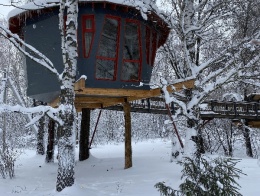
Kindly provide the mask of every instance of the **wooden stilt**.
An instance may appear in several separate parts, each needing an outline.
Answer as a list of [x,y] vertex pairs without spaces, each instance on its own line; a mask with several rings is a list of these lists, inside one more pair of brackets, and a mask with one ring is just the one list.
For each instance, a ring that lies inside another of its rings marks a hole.
[[130,110],[131,112],[131,107],[129,102],[125,102],[123,105],[124,112],[125,126],[125,169],[132,167],[132,155],[131,138],[131,115]]
[[54,121],[50,119],[49,121],[48,128],[48,142],[47,146],[46,159],[45,158],[46,163],[53,162],[54,162],[54,137],[55,133],[54,135],[55,129],[55,123]]
[[89,158],[89,143],[90,125],[90,109],[84,108],[82,110],[81,128],[80,132],[79,149],[79,161],[81,161],[85,160]]

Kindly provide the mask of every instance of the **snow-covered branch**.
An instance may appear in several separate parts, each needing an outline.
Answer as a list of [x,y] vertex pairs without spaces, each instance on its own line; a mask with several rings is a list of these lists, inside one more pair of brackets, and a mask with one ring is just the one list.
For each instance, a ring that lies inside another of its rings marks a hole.
[[[188,108],[192,108],[195,106],[196,106],[202,102],[207,96],[218,88],[222,86],[226,83],[231,81],[234,76],[238,77],[238,78],[243,76],[241,74],[240,76],[240,71],[244,69],[246,67],[246,68],[250,67],[254,64],[260,60],[260,54],[256,56],[246,64],[246,66],[244,66],[241,62],[238,66],[234,67],[223,74],[223,76],[217,78],[216,82],[208,83],[203,87],[203,91],[193,97],[191,101],[189,102],[188,107]],[[237,78],[236,79],[237,81]]]
[[28,107],[24,107],[20,105],[15,105],[13,106],[5,104],[0,104],[0,112],[15,112],[25,114],[35,114],[36,116],[29,124],[30,125],[34,124],[36,121],[37,123],[36,119],[40,119],[37,116],[42,116],[45,114],[47,115],[57,122],[61,125],[63,124],[63,123],[60,118],[57,117],[60,111],[60,108],[53,108],[50,106],[44,106]]

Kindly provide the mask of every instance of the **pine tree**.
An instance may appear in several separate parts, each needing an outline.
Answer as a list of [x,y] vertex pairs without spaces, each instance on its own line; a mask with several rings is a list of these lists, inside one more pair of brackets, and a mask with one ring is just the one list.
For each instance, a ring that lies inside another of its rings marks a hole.
[[240,185],[236,182],[236,178],[239,178],[241,174],[243,174],[241,170],[235,167],[239,160],[231,158],[221,158],[221,157],[211,160],[207,158],[201,157],[200,162],[200,166],[192,159],[186,156],[179,164],[183,166],[182,174],[182,178],[185,181],[179,185],[179,190],[175,190],[161,182],[156,184],[155,187],[160,191],[161,195],[166,196],[178,196],[182,195],[189,196],[240,196],[239,189]]

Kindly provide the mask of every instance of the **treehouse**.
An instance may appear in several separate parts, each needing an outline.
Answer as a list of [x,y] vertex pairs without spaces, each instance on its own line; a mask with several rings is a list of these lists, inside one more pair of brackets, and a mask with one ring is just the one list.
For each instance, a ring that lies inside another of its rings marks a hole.
[[[155,92],[150,90],[149,85],[140,85],[140,83],[149,83],[157,49],[166,42],[169,32],[169,28],[166,22],[156,12],[152,11],[145,16],[133,5],[125,4],[124,1],[80,1],[79,5],[78,24],[78,49],[77,78],[78,82],[75,87],[76,97],[76,107],[84,108],[95,108],[104,107],[107,102],[109,106],[115,103],[122,103],[126,99],[132,100],[140,98],[150,97],[156,94],[160,93],[159,89]],[[52,0],[48,7],[42,6],[31,3],[25,5],[25,9],[11,12],[9,15],[9,27],[12,32],[17,34],[25,40],[25,42],[35,47],[52,61],[58,71],[62,73],[63,65],[61,51],[61,41],[59,29],[59,20],[58,16],[59,10],[58,4],[54,4]],[[55,103],[59,94],[60,88],[59,83],[55,75],[51,74],[47,70],[28,58],[26,60],[26,69],[28,84],[27,95],[32,98],[49,103]],[[86,75],[87,79],[80,79],[82,75]],[[122,4],[114,3],[116,2],[122,2]],[[31,9],[26,10],[27,7]]]

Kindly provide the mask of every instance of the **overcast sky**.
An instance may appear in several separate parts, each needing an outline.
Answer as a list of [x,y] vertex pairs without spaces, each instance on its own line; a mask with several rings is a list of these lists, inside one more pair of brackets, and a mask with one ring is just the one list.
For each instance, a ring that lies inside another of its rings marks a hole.
[[[0,18],[4,18],[2,17],[6,18],[10,10],[15,9],[13,7],[9,6],[4,6],[0,5]],[[10,4],[9,1],[10,0],[0,0],[0,4],[5,4],[6,5]]]

